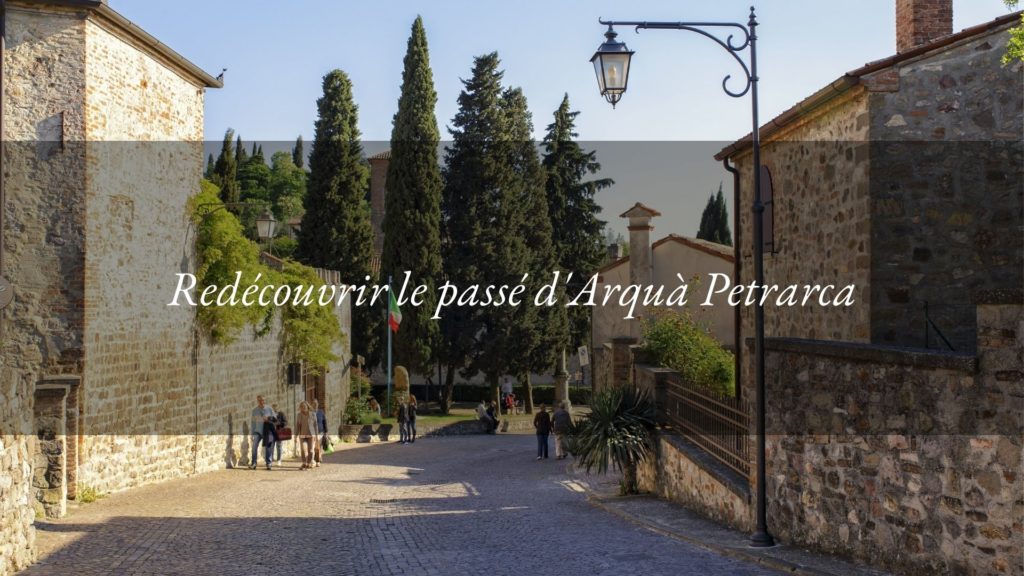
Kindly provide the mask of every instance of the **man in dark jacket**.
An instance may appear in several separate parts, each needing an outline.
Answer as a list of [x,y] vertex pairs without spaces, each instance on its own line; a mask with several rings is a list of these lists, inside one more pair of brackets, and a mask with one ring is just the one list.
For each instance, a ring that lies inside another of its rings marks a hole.
[[537,460],[548,459],[548,437],[551,431],[551,419],[549,414],[546,410],[546,406],[541,404],[538,412],[535,416],[533,423],[536,431],[538,442],[538,453]]
[[408,423],[408,405],[404,396],[399,398],[399,405],[397,411],[396,419],[400,430],[400,444],[405,444],[409,442]]

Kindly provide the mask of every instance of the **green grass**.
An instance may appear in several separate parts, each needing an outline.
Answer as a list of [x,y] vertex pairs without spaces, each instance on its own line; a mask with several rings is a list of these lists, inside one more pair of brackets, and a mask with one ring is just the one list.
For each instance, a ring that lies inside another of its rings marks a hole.
[[[436,413],[436,404],[432,404],[428,413],[417,413],[417,424],[423,426],[440,426],[453,424],[459,422],[476,420],[476,404],[468,403],[457,403],[447,415]],[[514,415],[502,414],[498,418],[503,421],[516,422],[523,421],[532,422],[534,414],[518,414]],[[390,418],[382,418],[381,424],[397,425],[396,419]],[[364,426],[375,424],[373,417],[366,417],[363,421]],[[423,409],[422,403],[419,409]]]
[[75,500],[82,503],[91,503],[103,498],[104,494],[100,493],[94,487],[82,487],[78,489]]

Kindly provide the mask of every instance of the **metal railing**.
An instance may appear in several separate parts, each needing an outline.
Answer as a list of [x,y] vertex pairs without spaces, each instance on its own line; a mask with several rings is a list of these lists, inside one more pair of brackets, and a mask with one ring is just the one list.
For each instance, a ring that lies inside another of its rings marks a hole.
[[685,382],[677,373],[671,373],[665,380],[664,396],[658,407],[662,421],[670,424],[678,433],[726,466],[745,477],[750,474],[750,454],[748,440],[750,433],[750,415],[747,403],[734,397],[724,395],[704,387]]

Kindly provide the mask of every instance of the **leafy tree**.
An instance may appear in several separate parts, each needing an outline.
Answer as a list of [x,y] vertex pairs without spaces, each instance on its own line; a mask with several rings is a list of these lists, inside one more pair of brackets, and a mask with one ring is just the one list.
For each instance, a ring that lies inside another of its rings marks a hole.
[[[372,252],[372,232],[368,206],[365,199],[369,178],[368,168],[362,158],[357,109],[352,97],[352,85],[347,75],[342,70],[335,70],[324,76],[322,97],[317,100],[318,118],[315,125],[315,136],[310,155],[310,171],[304,205],[305,212],[298,239],[299,243],[297,254],[300,260],[313,266],[340,271],[342,282],[358,285],[376,281],[370,263]],[[373,316],[383,316],[383,310],[352,306],[352,353],[363,355],[371,366],[379,363],[378,337],[374,330]]]
[[721,183],[718,192],[709,196],[708,202],[702,214],[700,226],[696,238],[727,245],[732,245],[732,241],[727,207],[725,202]]
[[297,139],[292,151],[292,160],[295,166],[301,169],[304,167],[305,158],[304,149],[304,143],[301,134]]
[[269,196],[274,208],[274,216],[285,226],[290,219],[303,215],[303,202],[306,192],[306,172],[293,163],[293,155],[283,151],[274,152],[271,161],[269,188]]
[[269,189],[271,176],[271,169],[267,164],[261,149],[254,146],[255,150],[252,156],[247,159],[245,164],[239,166],[237,178],[240,188],[242,201],[249,202],[262,202],[269,203],[270,199]]
[[[507,187],[513,195],[501,221],[519,225],[519,232],[513,229],[508,232],[523,239],[526,256],[526,270],[530,275],[524,284],[529,295],[535,295],[560,267],[552,239],[552,226],[545,183],[545,171],[540,161],[536,144],[531,137],[533,127],[525,96],[518,87],[504,92],[501,102],[506,124],[502,149],[508,155],[506,160],[513,178]],[[509,356],[509,368],[525,386],[525,408],[527,413],[533,413],[533,402],[531,372],[542,372],[554,369],[569,340],[567,311],[564,305],[564,288],[558,292],[559,303],[553,306],[535,306],[532,301],[510,310],[509,326],[510,334],[505,346]]]
[[235,149],[233,144],[234,136],[234,130],[228,129],[225,134],[220,154],[215,163],[211,182],[219,188],[219,198],[226,203],[234,203],[239,201],[239,187],[237,181],[237,169]]
[[[459,108],[449,129],[453,139],[445,152],[442,201],[442,232],[443,268],[446,279],[461,286],[482,285],[502,263],[495,251],[507,241],[522,243],[521,237],[498,238],[499,246],[494,245],[496,237],[486,233],[500,222],[502,216],[495,211],[500,202],[502,171],[496,150],[504,122],[504,115],[500,107],[502,72],[498,69],[499,61],[496,52],[475,58],[471,78],[463,81],[463,89],[458,98]],[[474,354],[485,342],[477,340],[488,327],[488,322],[477,308],[452,306],[447,308],[442,319],[442,361],[447,367],[444,390],[446,399],[450,399],[456,370],[462,369],[464,376],[475,374],[481,365]],[[487,378],[493,384],[497,383],[496,365]],[[525,260],[520,263],[509,263],[525,269]]]
[[417,17],[413,24],[405,55],[402,88],[391,136],[391,158],[387,169],[382,270],[394,275],[397,282],[409,270],[412,285],[426,285],[428,289],[423,298],[423,305],[404,309],[401,329],[394,335],[393,346],[396,360],[419,373],[430,373],[439,334],[438,323],[430,318],[436,306],[436,287],[441,276],[441,242],[440,237],[442,180],[437,155],[440,136],[434,112],[437,99],[434,88],[426,35],[421,18]]
[[[575,120],[580,113],[572,110],[566,93],[543,139],[544,155],[543,164],[547,175],[546,188],[548,210],[551,222],[558,224],[553,228],[552,240],[559,268],[567,274],[571,273],[574,286],[580,286],[600,268],[607,255],[607,247],[602,241],[602,233],[605,223],[598,218],[602,208],[595,201],[596,193],[613,185],[614,181],[608,178],[587,179],[601,170],[594,151],[584,152],[576,141]],[[568,308],[570,339],[566,344],[574,349],[590,339],[590,310],[586,307]]]
[[[1024,14],[1022,14],[1021,23],[1020,25],[1010,30],[1011,37],[1008,45],[1007,52],[1003,58],[1004,65],[1009,64],[1015,61],[1024,61]],[[1017,9],[1020,0],[1004,0],[1008,9],[1013,10]]]

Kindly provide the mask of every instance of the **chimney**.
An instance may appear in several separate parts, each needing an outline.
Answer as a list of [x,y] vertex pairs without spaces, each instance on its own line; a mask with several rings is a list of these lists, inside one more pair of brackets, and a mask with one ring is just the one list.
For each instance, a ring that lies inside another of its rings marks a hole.
[[[652,266],[653,262],[652,246],[650,240],[650,233],[654,228],[650,221],[655,217],[661,216],[661,213],[640,203],[636,203],[633,207],[620,216],[629,220],[629,242],[630,248],[629,261],[630,283],[642,286],[652,285],[653,270]],[[632,319],[630,323],[630,336],[639,341],[641,334],[641,327],[638,319]]]
[[622,257],[622,247],[617,241],[608,245],[607,249],[609,262],[613,262],[617,260]]
[[897,51],[901,53],[925,44],[944,36],[952,34],[953,30],[953,0],[896,0]]

